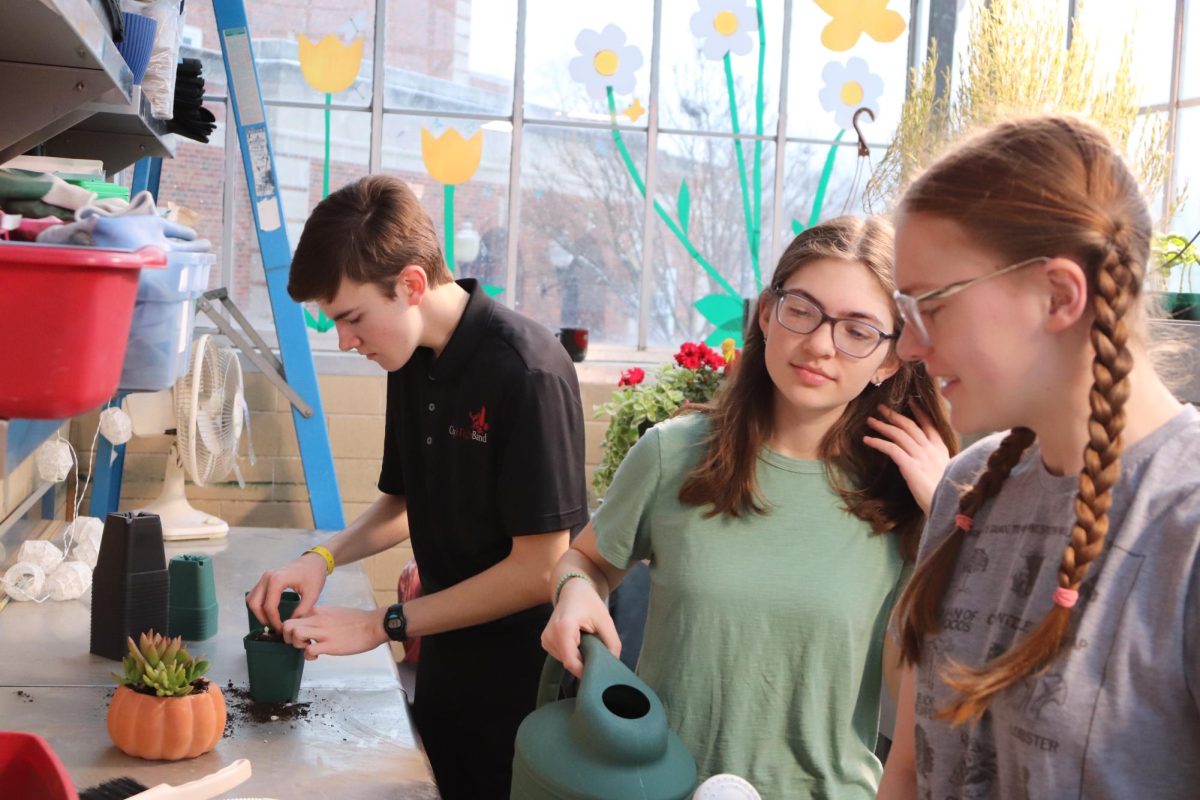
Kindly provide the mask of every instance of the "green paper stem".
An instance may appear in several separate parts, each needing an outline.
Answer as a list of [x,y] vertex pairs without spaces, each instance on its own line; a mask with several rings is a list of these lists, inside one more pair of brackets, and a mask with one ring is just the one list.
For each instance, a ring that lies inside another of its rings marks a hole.
[[843,128],[837,135],[834,144],[830,146],[816,193],[807,227],[812,227],[818,222],[831,176],[840,141],[847,131]]
[[455,257],[454,248],[454,196],[455,186],[447,183],[444,187],[444,236],[447,267],[452,275],[454,272]]
[[324,126],[324,132],[325,136],[324,143],[323,184],[322,198],[328,197],[330,190],[330,151],[331,129],[331,101],[332,97],[331,93],[325,93]]
[[760,263],[762,196],[762,159],[764,124],[765,91],[764,86],[765,56],[765,27],[762,0],[756,0],[756,7],[759,36],[759,52],[756,97],[756,136],[754,154],[754,207],[753,214],[754,226],[753,251],[754,257],[752,262],[754,267],[756,287],[758,291],[762,290]]
[[[710,278],[731,296],[740,296],[733,288],[697,250],[688,237],[670,217],[657,200],[653,200],[653,207],[660,217],[684,247],[692,258],[703,268]],[[626,167],[642,197],[646,197],[645,185],[632,160],[617,124],[614,94],[610,85],[607,89],[607,97],[612,127],[611,134]]]
[[748,247],[756,283],[760,287],[760,273],[756,250],[755,221],[753,215],[746,176],[745,158],[741,140],[737,137],[740,133],[731,56],[727,51],[723,58],[730,112],[732,129],[734,136],[733,142],[735,150]]

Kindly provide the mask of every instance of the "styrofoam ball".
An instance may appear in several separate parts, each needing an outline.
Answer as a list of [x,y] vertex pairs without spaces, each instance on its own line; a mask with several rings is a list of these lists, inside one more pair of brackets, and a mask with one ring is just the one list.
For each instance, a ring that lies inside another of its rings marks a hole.
[[132,438],[132,429],[131,420],[127,413],[117,406],[104,409],[100,414],[99,423],[100,432],[114,445],[121,445],[127,443]]
[[74,465],[70,447],[67,442],[61,439],[54,439],[43,443],[36,451],[36,465],[39,476],[44,480],[55,483],[65,480]]
[[45,573],[39,566],[25,562],[18,562],[8,569],[0,581],[3,585],[5,591],[11,599],[22,602],[38,600],[42,598],[46,578]]
[[60,548],[48,540],[30,540],[23,543],[17,555],[18,562],[24,562],[34,564],[40,568],[47,574],[53,571],[64,559],[64,554]]
[[70,549],[70,558],[85,563],[91,568],[95,568],[103,533],[103,522],[95,517],[78,517],[72,522],[67,534],[67,541],[73,542]]
[[56,568],[46,579],[45,588],[49,593],[51,600],[58,601],[74,600],[80,597],[92,586],[92,568],[80,561],[65,561]]

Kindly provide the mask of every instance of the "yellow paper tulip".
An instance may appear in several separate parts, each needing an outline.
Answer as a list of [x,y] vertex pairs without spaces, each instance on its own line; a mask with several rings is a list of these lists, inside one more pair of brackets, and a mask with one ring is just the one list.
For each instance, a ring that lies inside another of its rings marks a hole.
[[422,153],[425,166],[430,176],[440,183],[447,185],[456,185],[464,183],[472,177],[478,168],[481,161],[483,141],[483,130],[479,130],[469,139],[464,139],[456,129],[450,128],[439,137],[434,137],[430,130],[422,128]]
[[300,34],[298,39],[300,63],[303,75],[308,84],[319,92],[330,94],[340,93],[352,86],[358,74],[363,52],[363,38],[358,36],[350,45],[343,45],[340,39],[332,34],[327,34],[318,44],[314,44],[306,35]]

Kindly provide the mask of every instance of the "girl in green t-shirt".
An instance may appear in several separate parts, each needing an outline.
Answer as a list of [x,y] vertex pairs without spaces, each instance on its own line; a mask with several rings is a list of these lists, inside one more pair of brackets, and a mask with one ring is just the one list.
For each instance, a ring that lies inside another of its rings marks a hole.
[[747,778],[765,798],[872,798],[882,769],[875,756],[886,624],[905,562],[913,559],[926,508],[956,443],[939,397],[923,367],[896,358],[899,317],[892,298],[892,232],[885,220],[842,217],[806,230],[789,245],[762,295],[741,356],[715,403],[653,427],[630,451],[617,472],[603,504],[552,573],[556,610],[541,639],[546,649],[576,675],[581,675],[580,632],[596,633],[615,654],[621,645],[605,599],[635,561],[649,560],[652,588],[638,672],[662,699],[670,722],[698,762],[701,778],[723,772]]

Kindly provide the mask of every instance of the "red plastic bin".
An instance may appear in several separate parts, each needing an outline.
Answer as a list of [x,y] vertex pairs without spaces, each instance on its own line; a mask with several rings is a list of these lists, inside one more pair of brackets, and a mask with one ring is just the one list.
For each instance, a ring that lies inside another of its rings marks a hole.
[[68,773],[46,740],[37,735],[23,732],[0,731],[0,785],[6,798],[36,798],[40,800],[78,800],[78,794]]
[[149,247],[134,251],[32,244],[0,243],[0,418],[61,419],[93,409],[108,400],[117,389],[126,350],[140,271],[144,268],[164,269],[167,259],[162,251]]

